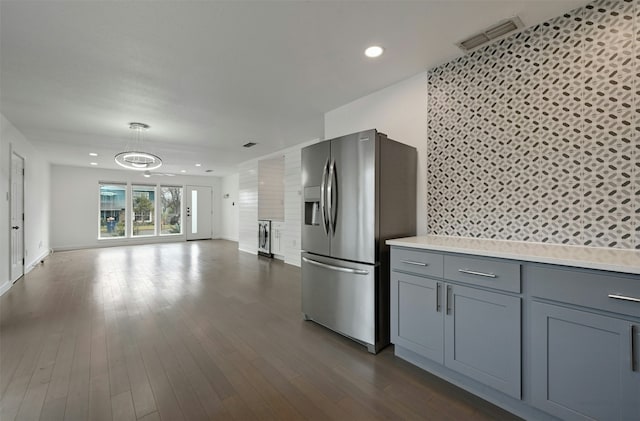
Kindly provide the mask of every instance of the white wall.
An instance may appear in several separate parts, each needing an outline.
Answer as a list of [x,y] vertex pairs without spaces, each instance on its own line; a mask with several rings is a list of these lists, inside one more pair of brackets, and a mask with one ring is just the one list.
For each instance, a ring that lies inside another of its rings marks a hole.
[[314,139],[269,155],[265,156],[240,164],[239,169],[239,183],[240,187],[239,198],[240,209],[239,226],[239,250],[257,254],[258,189],[258,164],[260,160],[284,156],[284,227],[282,235],[281,251],[285,262],[300,267],[301,218],[301,149],[320,140]]
[[0,281],[0,294],[10,288],[9,275],[10,259],[9,196],[10,190],[9,179],[12,150],[25,159],[25,183],[24,205],[25,221],[24,225],[25,247],[25,272],[27,272],[49,252],[50,245],[49,232],[50,176],[50,166],[44,158],[18,130],[0,113]]
[[290,149],[285,153],[285,170],[284,181],[285,185],[284,200],[284,229],[282,237],[282,252],[286,263],[297,266],[301,265],[301,210],[302,203],[301,170],[301,147]]
[[51,168],[51,245],[54,250],[63,250],[85,248],[173,241],[185,241],[185,235],[121,239],[98,239],[99,182],[110,182],[154,184],[211,186],[213,192],[212,215],[213,237],[217,239],[220,235],[221,217],[221,181],[220,177],[181,176],[144,178],[140,172],[123,170],[113,170],[54,165]]
[[228,176],[223,177],[222,181],[221,190],[222,197],[221,204],[221,215],[220,238],[238,242],[239,238],[238,226],[239,216],[239,178],[238,174],[233,174]]
[[427,176],[426,166],[427,160],[427,76],[425,72],[330,111],[325,114],[325,138],[331,138],[373,128],[388,135],[392,139],[416,147],[418,155],[417,206],[417,235],[423,235],[427,234],[427,200],[426,196]]
[[239,230],[239,250],[247,252],[257,254],[257,243],[258,199],[258,160],[252,160],[239,165]]
[[258,219],[263,220],[284,221],[284,155],[276,158],[258,160],[258,176],[259,180],[258,191]]

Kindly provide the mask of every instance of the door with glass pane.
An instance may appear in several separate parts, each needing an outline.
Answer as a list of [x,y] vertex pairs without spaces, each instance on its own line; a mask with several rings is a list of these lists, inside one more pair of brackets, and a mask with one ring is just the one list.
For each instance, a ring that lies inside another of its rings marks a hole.
[[212,188],[201,186],[186,186],[186,239],[191,240],[208,239],[212,238]]

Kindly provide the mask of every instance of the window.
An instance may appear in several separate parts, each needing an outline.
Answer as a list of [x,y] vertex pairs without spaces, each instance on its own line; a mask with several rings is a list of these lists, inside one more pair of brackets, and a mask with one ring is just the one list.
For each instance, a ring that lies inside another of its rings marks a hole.
[[160,186],[160,202],[161,228],[160,235],[182,234],[182,217],[181,213],[182,205],[182,187],[176,186]]
[[155,186],[141,185],[132,185],[132,236],[151,236],[155,235]]
[[113,184],[99,183],[100,191],[99,226],[99,238],[125,237],[126,225],[126,205],[127,189],[125,184]]

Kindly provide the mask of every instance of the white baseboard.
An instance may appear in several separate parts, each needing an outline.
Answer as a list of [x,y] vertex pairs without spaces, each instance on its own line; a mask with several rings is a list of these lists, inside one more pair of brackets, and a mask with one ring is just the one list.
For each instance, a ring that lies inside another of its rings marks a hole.
[[13,282],[7,281],[0,285],[0,296],[1,296],[5,293],[11,288]]
[[112,247],[129,246],[145,245],[169,243],[180,242],[185,242],[186,239],[184,235],[175,236],[157,237],[152,237],[145,239],[128,239],[124,240],[120,239],[105,239],[101,240],[97,243],[85,244],[80,244],[64,246],[53,246],[53,251],[56,252],[80,250],[102,248]]
[[[31,261],[29,264],[25,266],[24,271],[24,275],[28,274],[32,270],[43,260],[51,254],[52,250],[48,249],[39,256]],[[14,283],[9,280],[4,282],[4,283],[0,285],[0,297],[5,293],[10,290],[13,284]]]
[[249,253],[255,255],[257,255],[257,251],[255,250],[251,250],[240,248],[238,248],[238,250],[244,252]]
[[29,273],[32,270],[43,260],[49,256],[52,252],[52,250],[48,250],[44,252],[39,256],[31,261],[29,265],[25,268],[25,274]]
[[293,266],[300,267],[301,267],[301,263],[300,258],[294,259],[287,259],[285,258],[284,262]]

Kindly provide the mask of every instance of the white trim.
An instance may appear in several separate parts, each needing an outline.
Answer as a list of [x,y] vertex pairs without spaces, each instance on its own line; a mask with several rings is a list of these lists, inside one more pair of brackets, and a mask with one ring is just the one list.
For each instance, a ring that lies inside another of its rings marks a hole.
[[11,281],[6,281],[4,284],[0,285],[0,296],[4,295],[6,292],[10,290],[13,284]]
[[255,255],[257,255],[257,251],[255,250],[250,250],[239,248],[238,249],[238,250],[243,252]]
[[37,267],[40,262],[41,261],[48,257],[53,251],[51,250],[47,250],[38,257],[32,260],[29,264],[25,270],[25,275],[31,271],[36,267]]
[[285,258],[285,263],[293,266],[300,267],[301,267],[301,254],[299,254],[297,259],[289,259]]
[[146,245],[168,243],[185,242],[186,240],[183,235],[176,236],[165,236],[143,237],[138,240],[137,238],[114,238],[109,241],[98,244],[93,243],[89,244],[75,244],[75,245],[59,247],[53,246],[53,252],[87,249],[106,248],[110,247],[131,246]]

